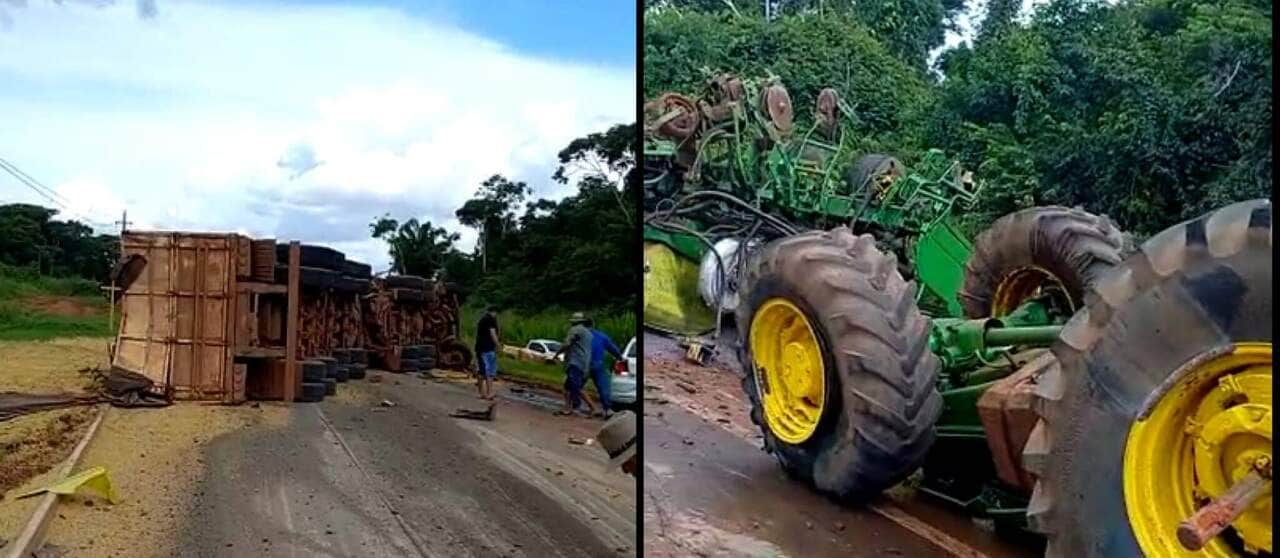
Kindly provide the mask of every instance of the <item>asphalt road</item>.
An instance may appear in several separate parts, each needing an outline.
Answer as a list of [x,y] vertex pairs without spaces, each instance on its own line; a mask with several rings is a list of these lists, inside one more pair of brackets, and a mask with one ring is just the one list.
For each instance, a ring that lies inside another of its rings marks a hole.
[[1041,549],[1004,538],[966,516],[904,486],[895,487],[890,494],[863,508],[833,501],[787,477],[773,457],[762,450],[759,430],[748,418],[749,407],[741,390],[736,360],[727,348],[706,368],[682,361],[680,352],[668,338],[645,335],[644,484],[644,547],[646,556],[795,556],[812,557],[949,556],[1007,558],[1029,558],[1042,555]]
[[[601,422],[592,419],[553,417],[545,406],[550,397],[501,389],[497,420],[489,422],[449,418],[448,413],[458,407],[483,408],[470,386],[425,380],[409,375],[385,374],[383,384],[355,381],[339,386],[350,396],[327,398],[322,404],[300,404],[286,429],[243,431],[214,441],[207,450],[208,473],[201,483],[194,514],[183,532],[184,546],[204,556],[629,556],[635,554],[635,480],[615,470],[606,470],[605,454],[595,445],[569,445],[568,437],[593,437]],[[379,405],[383,398],[396,404],[392,408]]]

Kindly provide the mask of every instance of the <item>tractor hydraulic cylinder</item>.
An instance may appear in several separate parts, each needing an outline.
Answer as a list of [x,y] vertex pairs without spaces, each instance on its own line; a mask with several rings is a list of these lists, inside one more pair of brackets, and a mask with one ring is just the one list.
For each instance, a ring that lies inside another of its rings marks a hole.
[[984,344],[989,347],[996,346],[1031,345],[1046,345],[1052,343],[1064,328],[1060,325],[1050,325],[1048,326],[1011,327],[993,327],[985,330],[983,337]]

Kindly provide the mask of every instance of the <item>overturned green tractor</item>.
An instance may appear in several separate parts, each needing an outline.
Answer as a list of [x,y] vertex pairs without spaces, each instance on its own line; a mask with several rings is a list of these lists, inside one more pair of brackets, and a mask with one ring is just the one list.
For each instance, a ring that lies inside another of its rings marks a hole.
[[[1130,250],[1108,218],[1062,207],[1033,207],[1004,216],[970,243],[951,222],[978,192],[954,165],[934,163],[943,173],[873,168],[871,196],[839,189],[834,168],[800,183],[689,180],[686,163],[748,157],[696,149],[678,159],[683,144],[654,127],[645,167],[685,175],[678,189],[661,189],[647,221],[646,239],[672,244],[694,238],[704,259],[715,259],[721,294],[733,291],[732,308],[738,331],[737,350],[753,420],[764,433],[764,446],[790,475],[847,502],[864,501],[920,471],[918,489],[1004,527],[1025,527],[1046,537],[1048,556],[1258,556],[1271,554],[1271,204],[1266,199],[1239,203],[1172,227]],[[741,151],[803,152],[794,142],[761,132],[770,142],[739,141]],[[809,212],[848,222],[831,230],[803,230],[778,215],[798,218]],[[765,105],[731,104],[748,121],[777,127]],[[818,192],[817,197],[784,196],[786,190]],[[851,205],[811,201],[849,196]],[[733,251],[717,250],[725,237],[735,240]],[[731,226],[713,220],[728,214]]]

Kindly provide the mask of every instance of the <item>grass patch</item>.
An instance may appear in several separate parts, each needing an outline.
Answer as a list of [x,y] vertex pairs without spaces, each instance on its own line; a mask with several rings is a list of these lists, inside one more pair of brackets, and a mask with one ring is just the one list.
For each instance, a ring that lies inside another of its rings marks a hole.
[[[523,346],[531,339],[547,339],[562,341],[566,335],[569,327],[568,319],[572,312],[553,308],[532,315],[503,311],[498,313],[499,333],[503,342],[512,345]],[[587,312],[588,316],[594,319],[596,328],[601,330],[613,340],[620,350],[624,350],[629,340],[637,335],[638,322],[634,313],[628,311],[620,313]],[[474,344],[475,326],[483,310],[480,306],[467,306],[460,308],[461,338],[469,345]]]
[[99,286],[96,282],[78,277],[54,277],[41,275],[28,268],[0,264],[0,300],[9,300],[39,295],[79,297],[101,297]]
[[[568,319],[572,312],[559,309],[549,309],[533,315],[522,315],[509,311],[499,312],[498,319],[501,340],[505,343],[522,347],[531,339],[548,339],[563,341],[569,327]],[[500,376],[506,376],[544,386],[562,392],[565,374],[563,365],[524,361],[498,354],[498,372]],[[613,313],[587,312],[595,321],[596,328],[604,332],[617,344],[620,351],[625,349],[626,343],[636,335],[638,323],[633,312]],[[483,310],[480,306],[467,305],[460,308],[461,338],[470,346],[474,345],[475,326]],[[594,397],[598,397],[594,384],[589,382],[586,391]],[[612,370],[614,358],[606,353],[606,369]]]
[[44,313],[27,308],[19,301],[0,301],[0,340],[17,340],[26,341],[45,340],[63,337],[108,337],[114,334],[114,329],[108,322],[107,315],[57,315]]
[[41,276],[30,269],[0,264],[0,340],[19,340],[24,341],[45,340],[63,337],[106,337],[114,334],[114,327],[108,323],[108,302],[103,299],[95,282],[81,278]]

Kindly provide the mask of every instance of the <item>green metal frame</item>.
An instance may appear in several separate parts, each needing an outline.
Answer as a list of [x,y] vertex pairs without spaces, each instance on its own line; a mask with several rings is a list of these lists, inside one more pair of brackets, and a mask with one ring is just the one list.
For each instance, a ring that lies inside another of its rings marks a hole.
[[[929,458],[955,474],[947,478],[927,476],[923,490],[977,515],[1017,526],[1024,525],[1027,496],[1000,484],[993,473],[974,477],[963,469],[989,451],[976,404],[988,388],[1014,372],[1016,364],[1009,356],[1017,349],[1048,346],[1063,327],[1043,299],[1026,301],[1017,310],[998,319],[964,319],[958,295],[973,247],[956,225],[956,217],[976,204],[982,186],[968,183],[958,164],[938,150],[929,150],[906,174],[882,189],[847,184],[842,173],[852,158],[852,138],[838,133],[836,142],[818,138],[816,122],[790,137],[782,137],[759,108],[760,86],[773,83],[773,78],[745,83],[747,95],[724,122],[705,124],[693,146],[684,146],[649,133],[644,147],[645,166],[672,170],[651,180],[680,182],[685,190],[710,189],[730,192],[762,209],[816,228],[847,223],[861,231],[869,231],[911,264],[921,287],[918,297],[941,301],[941,307],[932,310],[930,348],[944,363],[938,386],[945,407],[935,429],[938,441]],[[706,248],[698,238],[645,226],[644,239],[666,243],[688,258],[699,259]],[[692,151],[693,163],[682,176],[676,177],[682,147]],[[854,111],[841,104],[841,113],[854,122]]]

